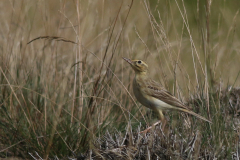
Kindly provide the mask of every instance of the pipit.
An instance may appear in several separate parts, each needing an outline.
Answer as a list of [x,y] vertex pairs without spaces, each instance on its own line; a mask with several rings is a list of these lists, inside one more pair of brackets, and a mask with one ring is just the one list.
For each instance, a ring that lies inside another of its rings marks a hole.
[[175,97],[158,83],[149,78],[148,73],[148,65],[144,62],[141,60],[131,60],[126,58],[122,58],[129,63],[135,72],[135,78],[134,78],[132,86],[133,86],[133,91],[136,98],[142,105],[153,110],[157,113],[159,117],[163,124],[165,122],[163,112],[163,110],[175,110],[187,113],[195,116],[201,119],[210,123],[212,122],[203,117],[197,114],[192,111],[178,99]]

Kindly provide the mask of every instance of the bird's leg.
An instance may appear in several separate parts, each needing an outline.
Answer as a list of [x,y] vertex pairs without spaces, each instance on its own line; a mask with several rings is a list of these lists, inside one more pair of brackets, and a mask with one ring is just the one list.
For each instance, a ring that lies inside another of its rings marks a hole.
[[153,126],[159,125],[157,124],[161,123],[161,121],[158,121],[151,126],[144,130],[138,133],[144,133],[145,134],[151,130],[153,128],[155,127]]
[[159,117],[162,123],[162,130],[164,130],[166,123],[167,122],[165,118],[164,117],[163,112],[162,114],[162,110],[158,110]]
[[161,120],[159,121],[158,121],[151,126],[146,129],[145,130],[140,132],[141,133],[147,134],[146,133],[148,132],[150,132],[148,131],[157,125],[161,123],[162,123],[162,130],[164,130],[166,123],[166,121],[162,112],[162,110],[157,110],[157,113],[160,115],[158,115]]

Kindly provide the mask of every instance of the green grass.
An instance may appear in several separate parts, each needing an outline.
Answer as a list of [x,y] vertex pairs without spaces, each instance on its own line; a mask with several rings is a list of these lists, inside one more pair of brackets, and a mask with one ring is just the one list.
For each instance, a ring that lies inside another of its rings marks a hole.
[[[171,0],[149,1],[89,1],[22,1],[0,2],[1,7],[0,56],[0,158],[16,157],[25,159],[42,157],[52,159],[56,156],[60,159],[78,156],[88,158],[145,159],[149,158],[154,159],[238,159],[239,141],[239,99],[240,91],[238,87],[240,83],[238,76],[240,67],[239,42],[240,33],[238,29],[240,24],[238,16],[239,1],[210,1],[189,1]],[[149,64],[150,76],[161,84],[177,97],[188,104],[196,112],[212,121],[211,125],[189,115],[172,112],[165,113],[168,123],[164,133],[159,125],[146,136],[137,133],[157,121],[156,115],[135,101],[131,88],[131,82],[134,76],[131,68],[123,61],[122,57],[141,59]]]

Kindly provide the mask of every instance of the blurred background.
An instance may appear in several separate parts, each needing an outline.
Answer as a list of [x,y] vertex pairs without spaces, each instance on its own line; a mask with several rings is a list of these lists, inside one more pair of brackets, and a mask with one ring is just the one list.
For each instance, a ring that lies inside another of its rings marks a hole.
[[[71,154],[71,151],[85,151],[89,146],[88,140],[100,136],[108,130],[124,131],[129,124],[136,128],[141,121],[144,126],[152,123],[152,119],[145,116],[148,110],[135,101],[131,88],[131,82],[134,77],[134,72],[122,57],[144,60],[149,66],[149,73],[152,78],[160,83],[173,94],[185,102],[195,96],[208,98],[210,93],[232,86],[237,87],[240,83],[238,76],[240,69],[240,47],[239,43],[240,33],[239,29],[240,21],[239,16],[240,0],[234,0],[229,1],[223,0],[214,1],[190,0],[137,0],[133,1],[127,0],[122,1],[116,0],[90,0],[86,1],[46,0],[37,1],[27,0],[0,1],[0,68],[0,116],[1,125],[0,130],[0,155],[20,155],[25,158],[25,151],[37,151],[46,158],[50,155],[63,155]],[[28,44],[27,43],[36,38],[37,39]]]

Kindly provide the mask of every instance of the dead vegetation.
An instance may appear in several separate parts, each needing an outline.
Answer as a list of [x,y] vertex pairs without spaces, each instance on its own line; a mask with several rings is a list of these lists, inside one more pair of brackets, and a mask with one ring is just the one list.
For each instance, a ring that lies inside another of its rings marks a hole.
[[[68,159],[68,157],[82,159],[239,159],[239,87],[240,83],[239,78],[239,41],[240,33],[238,29],[240,24],[238,17],[240,2],[236,1],[187,1],[177,0],[173,1],[165,0],[154,1],[140,0],[113,1],[109,0],[95,1],[46,1],[17,0],[19,1],[0,2],[1,27],[0,34],[0,158],[18,157],[24,159]],[[153,68],[150,73],[152,77],[177,97],[192,107],[194,111],[211,120],[214,124],[205,123],[187,114],[167,113],[168,126],[163,132],[160,125],[145,136],[137,133],[156,121],[156,116],[138,104],[132,95],[131,84],[133,71],[123,62],[122,57],[143,59]]]

